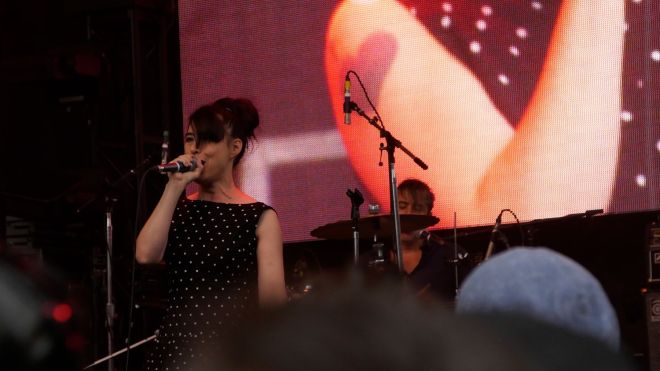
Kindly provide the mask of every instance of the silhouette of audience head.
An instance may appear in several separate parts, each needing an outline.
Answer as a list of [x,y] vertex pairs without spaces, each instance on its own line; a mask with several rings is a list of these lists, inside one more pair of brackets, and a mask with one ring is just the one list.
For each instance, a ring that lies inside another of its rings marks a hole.
[[[216,357],[207,366],[200,365],[196,370],[213,370],[217,369],[286,371],[311,370],[414,370],[427,369],[456,371],[483,370],[581,370],[588,369],[611,370],[630,370],[625,360],[600,342],[587,338],[582,338],[555,326],[503,316],[455,315],[432,303],[419,301],[399,282],[383,281],[369,285],[357,272],[348,283],[340,286],[316,286],[315,291],[298,300],[248,323],[235,333],[229,334],[222,344],[214,346]],[[503,327],[489,326],[494,322]]]
[[600,340],[614,349],[619,349],[620,332],[616,314],[606,294],[597,279],[582,266],[565,256],[546,248],[514,248],[493,257],[476,268],[466,279],[461,286],[457,299],[456,312],[461,313],[498,313],[524,316],[565,328],[578,334],[588,336]]
[[[76,341],[81,339],[73,336],[71,329],[72,309],[68,304],[55,302],[53,296],[44,286],[54,286],[53,276],[47,275],[45,267],[39,267],[37,272],[33,274],[22,272],[0,258],[0,368],[7,370],[39,371],[44,370],[78,370],[79,366],[76,357]],[[53,280],[44,284],[47,279]]]

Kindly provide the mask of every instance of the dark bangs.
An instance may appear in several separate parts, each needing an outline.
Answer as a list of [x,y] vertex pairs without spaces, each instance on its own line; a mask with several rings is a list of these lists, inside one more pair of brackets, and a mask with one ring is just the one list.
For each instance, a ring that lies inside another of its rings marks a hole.
[[409,178],[400,183],[396,189],[400,192],[409,192],[415,202],[423,204],[427,206],[429,214],[433,208],[435,197],[429,186],[425,183],[417,179]]
[[196,136],[196,144],[198,148],[203,144],[209,142],[217,143],[224,139],[226,123],[224,117],[213,109],[211,105],[204,105],[196,110],[189,116],[188,125],[194,129]]

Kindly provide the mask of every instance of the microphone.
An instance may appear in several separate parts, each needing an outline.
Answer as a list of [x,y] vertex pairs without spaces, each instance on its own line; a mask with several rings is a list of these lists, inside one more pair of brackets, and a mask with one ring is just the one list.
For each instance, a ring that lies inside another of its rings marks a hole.
[[344,101],[343,105],[344,119],[344,124],[351,125],[351,98],[350,91],[351,83],[348,72],[345,77],[344,92]]
[[196,163],[194,159],[190,165],[186,165],[180,161],[173,162],[160,165],[157,165],[158,170],[162,173],[183,173],[196,170]]
[[163,142],[161,146],[161,165],[164,165],[168,163],[169,149],[169,133],[166,129],[164,132],[163,130]]
[[499,232],[499,228],[501,224],[501,220],[502,212],[500,212],[500,213],[496,219],[496,221],[493,229],[491,235],[487,249],[484,259],[485,262],[492,254],[497,236]]

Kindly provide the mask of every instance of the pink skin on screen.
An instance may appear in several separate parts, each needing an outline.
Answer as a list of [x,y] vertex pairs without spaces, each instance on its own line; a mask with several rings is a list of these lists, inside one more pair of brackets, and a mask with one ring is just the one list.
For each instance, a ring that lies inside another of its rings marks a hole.
[[[624,25],[624,2],[562,2],[539,79],[520,122],[510,123],[497,109],[474,74],[444,47],[406,7],[393,0],[377,1],[344,1],[335,10],[327,30],[325,61],[328,86],[338,127],[356,173],[381,205],[388,205],[387,166],[379,167],[378,132],[355,114],[351,126],[343,125],[341,82],[348,69],[355,70],[366,83],[389,130],[417,155],[429,164],[429,171],[420,170],[402,151],[397,153],[396,171],[399,181],[412,176],[427,182],[439,198],[438,207],[433,210],[445,227],[451,225],[454,211],[458,212],[459,224],[490,224],[501,208],[511,208],[523,219],[551,217],[593,209],[607,208],[614,181],[620,133],[619,124]],[[353,78],[353,95],[361,95]],[[373,116],[364,101],[359,101],[360,106]],[[607,27],[598,22],[608,18]]]

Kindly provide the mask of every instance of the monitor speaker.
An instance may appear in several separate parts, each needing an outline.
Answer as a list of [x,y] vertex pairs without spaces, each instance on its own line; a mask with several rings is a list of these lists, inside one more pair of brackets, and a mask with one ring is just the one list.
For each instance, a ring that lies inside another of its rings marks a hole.
[[646,308],[646,317],[648,340],[648,345],[649,371],[660,371],[660,223],[655,222],[650,224],[647,230],[648,262],[648,276],[647,278],[649,285],[645,300]]
[[648,344],[649,371],[660,371],[660,290],[656,290],[654,291],[648,291],[646,295],[646,314],[647,322]]

